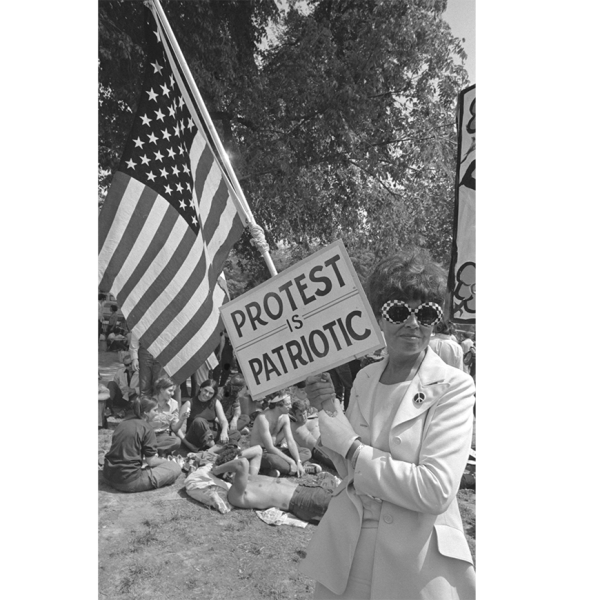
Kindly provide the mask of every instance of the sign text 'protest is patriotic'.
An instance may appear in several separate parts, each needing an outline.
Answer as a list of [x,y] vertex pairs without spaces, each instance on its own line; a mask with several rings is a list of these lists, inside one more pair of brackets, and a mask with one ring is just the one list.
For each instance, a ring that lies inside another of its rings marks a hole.
[[259,397],[305,378],[309,375],[332,368],[384,345],[380,330],[342,243],[336,242],[233,301],[222,307],[221,312],[239,362],[253,396]]

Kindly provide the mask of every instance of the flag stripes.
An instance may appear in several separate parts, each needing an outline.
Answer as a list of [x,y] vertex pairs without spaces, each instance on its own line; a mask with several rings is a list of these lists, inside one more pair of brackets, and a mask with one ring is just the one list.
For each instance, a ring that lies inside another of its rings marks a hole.
[[218,283],[228,253],[243,231],[246,220],[205,136],[198,108],[171,52],[158,42],[158,38],[165,40],[165,33],[151,16],[152,33],[149,37],[149,65],[131,136],[112,184],[100,217],[99,234],[99,288],[116,296],[130,328],[177,384],[199,368],[218,345],[221,328],[219,308],[226,299],[226,293]]
[[145,240],[152,239],[165,214],[167,208],[166,203],[158,201],[158,195],[154,190],[145,187],[136,206],[136,210],[132,215],[106,269],[105,277],[112,277],[112,288],[114,296],[119,295],[122,286],[126,283],[144,251],[146,245]]
[[131,303],[131,310],[134,306],[133,299],[139,299],[140,295],[135,292],[136,287],[144,288],[150,285],[143,279],[151,274],[154,264],[163,264],[164,258],[159,256],[159,252],[164,256],[173,244],[172,240],[181,238],[188,229],[187,224],[180,219],[176,211],[167,209],[161,222],[158,227],[152,243],[146,250],[124,284],[122,286],[119,293],[123,298],[126,298],[125,304]]

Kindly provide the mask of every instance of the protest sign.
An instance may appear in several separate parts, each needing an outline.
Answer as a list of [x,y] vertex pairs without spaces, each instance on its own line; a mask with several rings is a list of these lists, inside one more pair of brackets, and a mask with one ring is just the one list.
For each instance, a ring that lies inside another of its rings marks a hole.
[[221,307],[221,314],[242,371],[251,394],[256,399],[303,380],[310,375],[317,374],[384,347],[383,336],[347,253],[341,241],[337,241],[232,301]]

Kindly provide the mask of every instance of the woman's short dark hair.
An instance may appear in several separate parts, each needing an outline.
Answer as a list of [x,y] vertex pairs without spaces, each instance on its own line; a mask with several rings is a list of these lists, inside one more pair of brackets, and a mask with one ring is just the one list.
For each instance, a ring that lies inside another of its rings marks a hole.
[[376,317],[380,318],[382,305],[391,300],[434,302],[443,306],[446,287],[447,275],[442,268],[429,257],[426,251],[418,249],[408,252],[404,252],[385,258],[378,263],[366,282],[366,293]]
[[154,383],[153,390],[154,388],[154,394],[156,395],[162,391],[162,390],[167,389],[175,385],[173,381],[167,376],[162,376],[157,379]]

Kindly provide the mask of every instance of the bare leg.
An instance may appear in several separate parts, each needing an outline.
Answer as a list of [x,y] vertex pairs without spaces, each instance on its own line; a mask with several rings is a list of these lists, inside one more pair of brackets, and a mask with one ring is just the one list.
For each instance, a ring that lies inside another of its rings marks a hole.
[[244,450],[240,453],[240,457],[248,459],[249,463],[249,472],[251,475],[255,475],[259,473],[260,466],[263,452],[261,446],[256,445],[248,448]]

